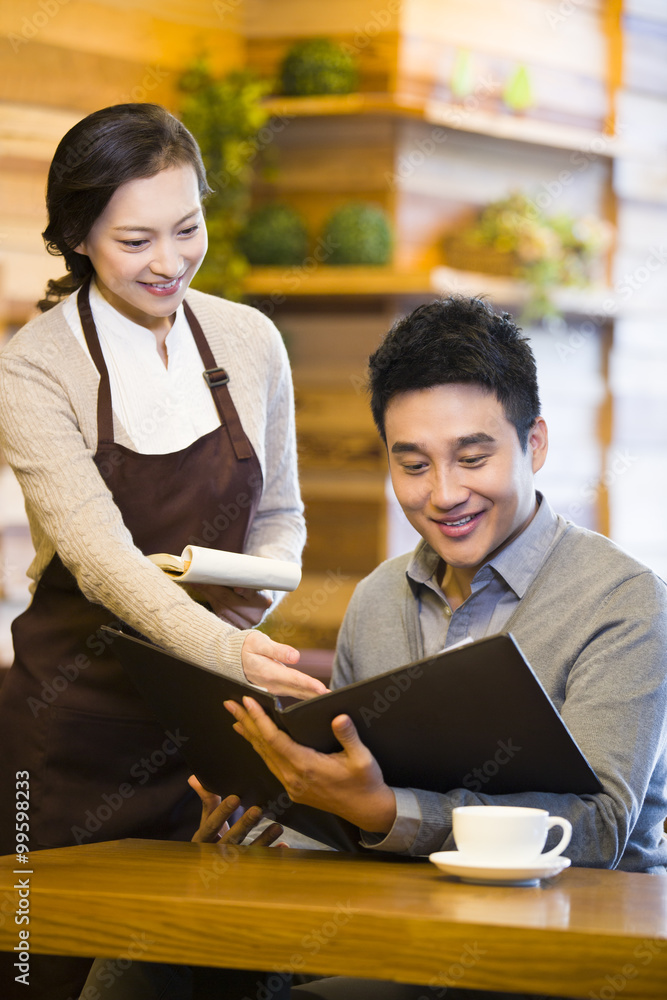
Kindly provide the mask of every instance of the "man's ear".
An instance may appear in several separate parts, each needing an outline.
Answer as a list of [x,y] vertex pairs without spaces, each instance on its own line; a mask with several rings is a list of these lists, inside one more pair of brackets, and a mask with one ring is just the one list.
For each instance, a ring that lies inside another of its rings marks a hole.
[[532,469],[533,473],[537,473],[543,466],[548,452],[548,429],[544,418],[540,416],[535,421],[529,430],[527,446],[532,455]]

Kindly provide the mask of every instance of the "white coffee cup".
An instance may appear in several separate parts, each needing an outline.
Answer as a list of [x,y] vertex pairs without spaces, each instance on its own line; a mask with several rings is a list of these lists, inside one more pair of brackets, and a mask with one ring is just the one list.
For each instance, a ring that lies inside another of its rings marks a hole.
[[[505,806],[483,805],[453,808],[453,832],[459,854],[473,863],[497,865],[506,864],[511,865],[549,862],[561,854],[569,844],[573,828],[566,818],[550,816],[546,810],[534,808]],[[550,828],[560,826],[564,832],[557,846],[548,852],[542,853]]]

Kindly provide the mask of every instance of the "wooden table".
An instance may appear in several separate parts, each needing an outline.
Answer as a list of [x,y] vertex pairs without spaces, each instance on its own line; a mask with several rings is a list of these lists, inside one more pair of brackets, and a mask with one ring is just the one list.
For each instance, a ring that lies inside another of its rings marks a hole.
[[283,849],[247,849],[206,844],[128,840],[32,853],[27,875],[12,857],[0,859],[0,949],[11,950],[19,939],[13,917],[19,894],[13,887],[18,879],[29,880],[30,944],[32,952],[142,959],[323,974],[345,974],[420,983],[439,988],[453,985],[612,1000],[664,1000],[667,996],[667,878],[597,870],[569,869],[556,879],[533,888],[466,885],[445,876],[425,860],[391,859]]

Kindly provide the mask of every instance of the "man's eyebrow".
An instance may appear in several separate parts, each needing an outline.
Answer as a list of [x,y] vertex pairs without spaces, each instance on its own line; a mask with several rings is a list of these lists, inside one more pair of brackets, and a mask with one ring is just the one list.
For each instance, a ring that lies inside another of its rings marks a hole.
[[401,441],[393,443],[391,450],[391,454],[396,454],[416,452],[422,452],[426,449],[418,443],[406,442],[399,442]]
[[[113,231],[122,232],[151,232],[153,231],[151,227],[137,226],[119,226],[113,227]],[[195,208],[175,223],[177,227],[187,220],[198,214],[200,210],[199,208]]]
[[[455,447],[459,449],[478,444],[497,444],[496,439],[484,432],[478,432],[457,438],[454,442]],[[397,441],[391,446],[391,454],[397,454],[419,452],[426,452],[426,446],[417,442],[407,442]]]
[[456,440],[456,448],[464,448],[472,445],[481,444],[496,444],[496,439],[484,432],[480,432],[460,437]]

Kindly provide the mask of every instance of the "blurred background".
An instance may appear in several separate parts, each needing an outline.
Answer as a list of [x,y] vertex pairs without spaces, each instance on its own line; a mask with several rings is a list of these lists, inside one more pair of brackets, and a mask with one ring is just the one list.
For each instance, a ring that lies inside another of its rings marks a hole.
[[[564,516],[606,534],[666,576],[667,410],[667,6],[663,0],[342,0],[325,4],[300,0],[3,0],[0,11],[0,329],[5,340],[33,314],[46,282],[64,270],[42,247],[47,166],[59,139],[82,116],[106,105],[131,101],[162,103],[183,119],[202,145],[213,193],[207,208],[212,250],[195,286],[250,302],[271,316],[285,339],[294,371],[302,487],[308,524],[303,582],[266,624],[272,635],[310,651],[309,661],[327,668],[339,624],[355,583],[383,559],[413,547],[415,536],[387,490],[385,454],[371,422],[364,386],[366,359],[395,318],[445,292],[481,294],[519,316],[537,355],[544,413],[550,428],[551,452],[537,484]],[[10,470],[0,464],[0,663],[11,662],[10,622],[29,600],[25,576],[32,552],[22,500]]]

